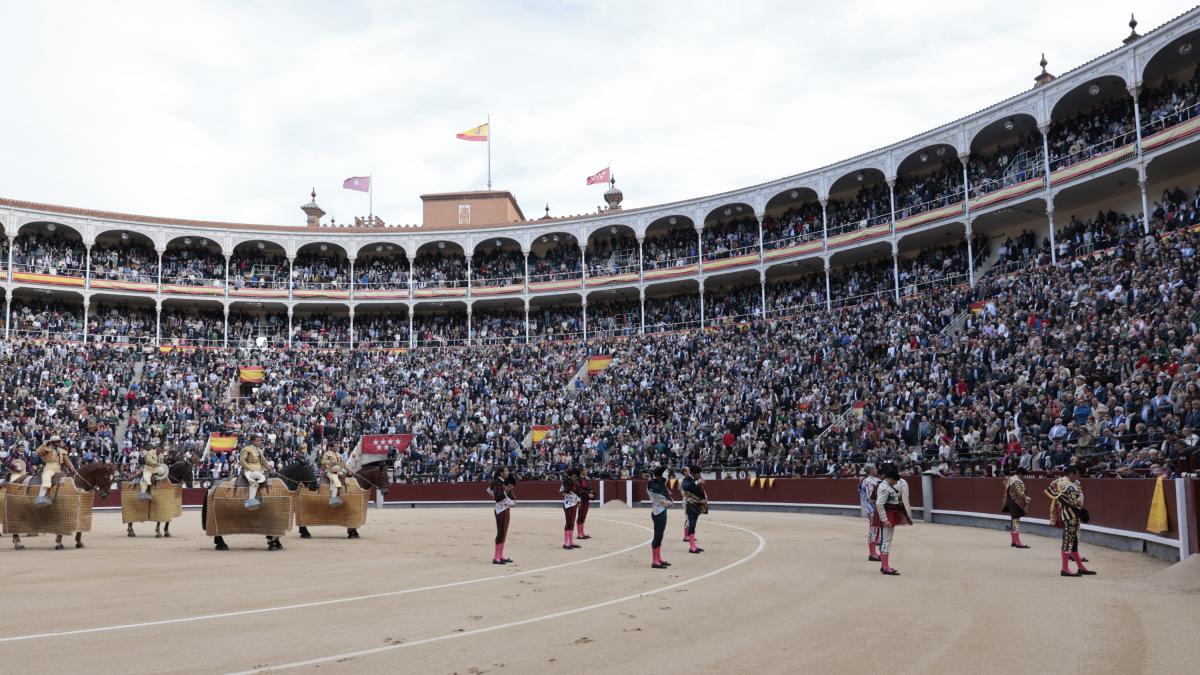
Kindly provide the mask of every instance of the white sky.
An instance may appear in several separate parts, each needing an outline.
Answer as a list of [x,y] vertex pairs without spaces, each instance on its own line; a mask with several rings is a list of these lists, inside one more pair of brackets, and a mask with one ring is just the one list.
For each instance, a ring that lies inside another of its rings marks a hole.
[[455,140],[454,135],[493,116],[493,187],[514,192],[528,217],[539,217],[547,201],[556,216],[595,211],[604,188],[584,186],[585,178],[610,162],[629,208],[727,190],[815,168],[919,133],[1030,88],[1042,50],[1059,74],[1121,44],[1130,10],[1136,11],[1142,34],[1190,8],[1184,2],[1088,0],[979,2],[887,1],[684,1],[366,2],[362,1],[0,2],[0,196],[144,214],[276,224],[303,224],[302,204],[315,184],[319,203],[340,222],[367,213],[367,195],[341,189],[344,177],[375,173],[375,211],[390,223],[419,223],[421,193],[485,188],[485,144]]

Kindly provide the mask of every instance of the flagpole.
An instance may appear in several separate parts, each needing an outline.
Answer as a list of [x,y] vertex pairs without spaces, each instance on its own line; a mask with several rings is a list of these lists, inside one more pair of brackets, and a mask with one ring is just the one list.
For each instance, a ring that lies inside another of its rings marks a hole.
[[492,131],[490,125],[490,112],[487,117],[487,126],[488,130],[487,143],[487,187],[490,192],[492,187],[491,168],[491,157],[490,148],[492,135]]
[[369,213],[368,224],[369,226],[373,225],[373,172],[368,176],[369,198]]

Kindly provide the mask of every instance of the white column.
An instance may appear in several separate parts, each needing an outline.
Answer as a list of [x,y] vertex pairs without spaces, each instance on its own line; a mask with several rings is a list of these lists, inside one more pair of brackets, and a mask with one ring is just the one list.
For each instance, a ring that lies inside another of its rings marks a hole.
[[[1053,217],[1053,199],[1050,189],[1051,169],[1048,144],[1048,136],[1050,125],[1046,124],[1038,127],[1043,139],[1044,167],[1045,175],[1044,179],[1046,207],[1047,211],[1052,266],[1057,264],[1057,258]],[[1035,253],[1037,249],[1035,241]]]
[[[161,300],[156,300],[156,327],[155,346],[161,346],[161,324],[162,302]],[[160,277],[161,275],[161,264],[160,266]]]
[[582,286],[586,288],[586,281],[588,277],[588,273],[586,253],[586,243],[579,243],[581,258],[581,270]]
[[700,314],[700,328],[703,329],[705,325],[705,292],[704,279],[700,277],[699,282]]
[[472,295],[472,258],[467,257],[466,260],[466,274],[467,286],[466,293],[468,300]]
[[896,181],[896,177],[891,177],[886,181],[889,188],[890,216],[890,230],[894,236],[896,226],[895,209],[895,205],[894,186]]
[[974,286],[975,282],[973,266],[973,234],[971,221],[968,218],[965,224],[965,235],[967,247],[967,266],[969,282],[969,286]]
[[229,345],[229,319],[230,309],[228,305],[223,306],[224,314],[224,324],[223,343],[223,347],[227,348]]
[[[415,305],[410,302],[408,305],[408,313],[410,334],[409,341],[409,348],[416,348],[416,339],[414,327],[414,315]],[[411,285],[412,277],[410,272],[410,292],[411,290]]]
[[529,320],[530,302],[528,296],[524,300],[525,329],[525,342],[527,345],[530,341],[530,324]]
[[643,254],[644,236],[640,236],[637,238],[638,248],[638,256],[639,268],[638,273],[639,283],[644,283],[644,259]]
[[354,349],[355,340],[354,325],[355,309],[352,304],[349,308],[349,349]]
[[894,284],[895,300],[899,302],[900,295],[898,265],[898,242],[894,240],[891,243],[893,258],[893,268]]
[[[225,256],[225,297],[228,298],[230,293],[229,287],[230,285],[230,264],[231,256],[227,253]],[[226,314],[228,314],[228,309],[226,306]]]
[[827,251],[828,247],[827,218],[827,199],[820,199],[820,203],[822,211],[823,241],[823,251]]
[[293,309],[290,305],[287,309],[288,324],[287,329],[287,346],[290,350],[292,346],[293,316]]
[[529,262],[530,248],[523,248],[522,251],[524,263],[524,288],[525,292],[528,292],[529,284]]
[[11,284],[13,271],[13,258],[16,240],[16,236],[7,237],[9,246],[8,247],[7,275],[7,279]]
[[[468,302],[466,315],[467,317],[467,344],[468,346],[472,344],[473,332],[473,304]],[[468,283],[470,283],[469,278],[470,278],[468,274]]]
[[763,218],[765,217],[765,212],[763,213],[756,213],[755,215],[758,222],[758,236],[759,260],[761,265],[764,258],[763,222]]
[[645,288],[639,288],[640,318],[640,325],[639,334],[645,334]]
[[[293,300],[294,274],[294,256],[287,256],[288,267],[287,288],[287,296],[289,301]],[[290,329],[288,339],[290,348],[291,339]],[[289,307],[289,318],[291,311]]]
[[162,284],[163,253],[164,253],[163,249],[157,249],[158,259],[157,290],[161,294]]
[[[11,315],[11,305],[12,295],[11,297],[11,291],[5,295],[5,340],[8,341],[10,336],[12,316]],[[10,241],[10,271],[11,269],[11,248],[12,244]]]
[[695,226],[697,234],[698,244],[698,273],[702,275],[704,268],[704,261],[703,238],[702,234],[703,230],[703,224]]
[[766,281],[766,273],[764,268],[759,270],[760,281],[761,303],[761,309],[760,318],[765,319],[767,316],[766,293],[765,287]]
[[[91,244],[85,244],[86,253],[85,258],[85,288],[90,288],[91,281],[90,274],[90,254],[92,246]],[[85,336],[86,334],[86,324],[85,326]]]
[[350,277],[349,278],[348,294],[350,302],[354,300],[355,290],[355,257],[349,257],[349,262],[350,268],[349,273]]
[[86,345],[88,336],[88,327],[90,298],[86,294],[83,299],[83,341]]
[[831,311],[831,292],[830,269],[830,262],[828,257],[823,258],[824,263],[825,281],[827,305],[827,311]]
[[1146,167],[1143,155],[1142,138],[1142,127],[1140,115],[1140,106],[1139,102],[1140,86],[1131,86],[1127,88],[1132,98],[1135,119],[1136,149],[1138,160],[1139,187],[1141,192],[1143,223],[1143,232],[1149,235],[1149,216],[1146,180]]
[[582,325],[583,339],[586,340],[587,338],[587,298],[585,293],[582,298],[581,308],[582,320]]

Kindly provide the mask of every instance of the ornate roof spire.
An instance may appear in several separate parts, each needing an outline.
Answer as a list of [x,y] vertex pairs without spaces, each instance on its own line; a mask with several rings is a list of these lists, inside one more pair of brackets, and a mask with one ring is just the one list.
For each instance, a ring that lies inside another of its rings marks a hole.
[[1141,35],[1137,33],[1136,28],[1138,23],[1133,13],[1132,12],[1128,25],[1131,30],[1130,35],[1123,40],[1123,44],[1127,45],[1132,43],[1141,38]]
[[1054,80],[1056,76],[1048,72],[1046,68],[1048,64],[1048,62],[1043,52],[1039,64],[1042,69],[1040,74],[1035,77],[1035,87],[1046,84]]

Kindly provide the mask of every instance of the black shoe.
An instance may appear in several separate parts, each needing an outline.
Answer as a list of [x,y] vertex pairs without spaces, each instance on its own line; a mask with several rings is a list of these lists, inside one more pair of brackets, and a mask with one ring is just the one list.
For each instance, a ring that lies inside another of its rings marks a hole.
[[565,550],[572,550],[573,548],[572,546],[564,544],[562,547]]
[[671,563],[666,561],[661,561],[660,564],[665,565],[663,566],[670,567],[671,565]]
[[589,535],[581,535],[577,538],[582,539],[590,539],[593,538]]
[[1077,575],[1082,575],[1086,576],[1095,575],[1098,573],[1096,571],[1087,569],[1081,569],[1077,571]]
[[503,565],[505,564],[503,560],[494,559],[491,564],[498,565]]
[[568,547],[572,549],[577,549],[581,548],[581,546],[577,544],[572,544]]
[[229,548],[227,544],[223,543],[220,543],[215,545],[215,550],[220,551],[225,551],[229,550]]
[[500,560],[505,564],[509,564],[513,563],[513,559],[503,558]]
[[696,549],[690,549],[688,552],[692,554],[698,554],[704,552],[704,549],[702,548],[697,547]]
[[1086,563],[1091,561],[1089,559],[1085,557],[1081,557],[1081,561]]
[[886,569],[880,568],[881,574],[892,576],[896,576],[901,575],[899,571],[895,569]]
[[1067,577],[1078,577],[1083,575],[1077,572],[1074,573],[1066,571],[1060,571],[1060,576]]
[[1009,545],[1014,548],[1023,549],[1027,549],[1031,547],[1027,545],[1013,543]]
[[875,562],[881,562],[881,558],[878,556],[868,556],[868,561]]
[[653,563],[652,566],[653,569],[666,569],[669,565],[665,563]]

